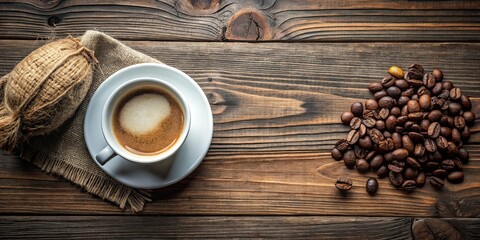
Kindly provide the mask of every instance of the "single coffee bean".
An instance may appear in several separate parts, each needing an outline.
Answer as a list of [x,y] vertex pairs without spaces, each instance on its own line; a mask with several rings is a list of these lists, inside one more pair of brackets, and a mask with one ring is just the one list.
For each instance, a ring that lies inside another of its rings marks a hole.
[[354,150],[349,150],[345,152],[343,156],[344,163],[346,167],[352,169],[355,165],[356,160],[356,156]]
[[452,102],[448,104],[448,110],[450,114],[454,115],[454,116],[459,114],[462,110],[462,106],[458,103],[454,102]]
[[[430,90],[425,86],[420,87],[417,91],[417,95],[419,96],[419,98],[424,95],[426,95],[430,96],[431,94]],[[413,97],[412,98],[413,100]]]
[[394,144],[394,148],[397,149],[401,148],[402,146],[402,142],[401,135],[399,133],[395,132],[394,132],[391,137]]
[[388,152],[383,155],[386,162],[391,162],[393,161],[393,157],[392,152]]
[[395,161],[392,161],[389,165],[388,163],[387,167],[390,171],[399,173],[402,172],[405,166],[405,162],[400,162],[393,160]]
[[[416,123],[415,123],[411,125],[410,130],[410,131],[418,133],[422,131],[421,130],[420,126]],[[413,138],[412,140],[414,140]]]
[[448,142],[447,149],[449,153],[457,155],[458,153],[458,149],[455,143],[451,142]]
[[471,111],[466,111],[463,113],[463,117],[464,119],[466,124],[471,126],[472,125],[473,125],[476,118],[476,115]]
[[430,95],[423,95],[419,98],[419,102],[418,102],[421,109],[426,110],[428,110],[431,106],[431,99]]
[[462,161],[458,158],[453,158],[452,160],[455,164],[454,170],[457,170],[462,171],[463,169],[463,165]]
[[417,185],[415,181],[413,180],[407,180],[401,185],[403,186],[401,186],[404,191],[408,192],[412,192],[416,189]]
[[431,153],[436,151],[437,150],[437,146],[435,142],[433,142],[435,141],[429,138],[426,138],[424,144],[425,148],[428,152],[432,152]]
[[418,143],[420,144],[416,144],[414,150],[414,155],[417,156],[423,156],[425,153],[425,148],[422,144]]
[[437,177],[433,176],[429,178],[430,186],[431,184],[434,188],[438,189],[442,189],[444,185],[444,184],[443,180]]
[[419,112],[421,110],[418,101],[414,100],[409,100],[407,104],[407,108],[409,113]]
[[353,183],[351,179],[345,178],[338,178],[335,185],[337,189],[341,190],[342,191],[347,191],[351,189],[353,185]]
[[440,122],[443,126],[454,127],[454,118],[449,116],[443,115],[440,121]]
[[406,105],[402,107],[401,111],[401,115],[404,116],[408,116],[408,114],[409,114],[407,105]]
[[423,119],[422,121],[421,119],[419,126],[420,124],[421,132],[427,132],[428,130],[429,125],[430,127],[430,121],[427,119]]
[[446,159],[441,162],[441,167],[446,170],[452,170],[454,169],[456,165],[454,161],[450,159]]
[[385,138],[391,138],[391,133],[389,131],[385,131],[381,134],[383,134]]
[[465,95],[462,94],[461,98],[460,96],[460,102],[464,109],[466,110],[470,110],[472,106],[470,99],[470,98]]
[[342,159],[343,158],[343,154],[335,147],[334,147],[331,152],[332,157],[336,160],[338,161]]
[[451,131],[451,140],[456,143],[460,143],[462,140],[462,138],[460,130],[456,128],[453,128]]
[[403,137],[402,135],[402,144],[403,148],[407,150],[410,154],[413,154],[414,150],[414,146],[415,146],[413,142],[408,135],[404,135]]
[[363,109],[363,104],[360,102],[354,102],[351,106],[351,111],[354,115],[358,117],[362,117],[364,108]]
[[442,115],[441,111],[437,110],[435,110],[431,111],[428,115],[428,117],[427,117],[430,122],[437,122],[441,120]]
[[437,147],[442,150],[447,148],[448,146],[448,141],[445,137],[441,136],[439,136],[435,139]]
[[396,66],[392,66],[388,69],[388,73],[389,73],[394,77],[399,78],[403,78],[404,73],[402,69]]
[[375,126],[376,120],[371,117],[367,117],[367,118],[363,120],[364,125],[369,128],[371,128]]
[[455,116],[454,119],[454,123],[455,127],[459,129],[463,129],[465,127],[466,123],[465,119],[463,118],[465,117],[459,116]]
[[402,161],[406,159],[409,154],[409,153],[406,149],[402,148],[399,148],[392,152],[393,159],[396,160]]
[[442,83],[438,82],[437,82],[433,88],[432,87],[431,92],[433,95],[437,95],[439,94],[443,91],[443,87]]
[[415,90],[412,88],[410,88],[402,92],[402,96],[406,96],[406,97],[410,98],[415,94]]
[[355,130],[359,128],[362,123],[362,120],[360,118],[356,117],[355,117],[353,118],[352,119],[349,124],[352,130],[353,129]]
[[436,79],[434,75],[432,74],[428,73],[424,75],[423,79],[423,83],[426,87],[431,88],[433,88],[436,83]]
[[403,79],[397,79],[395,82],[394,86],[398,87],[401,91],[406,91],[404,90],[408,89],[409,85],[407,81]]
[[377,129],[373,129],[370,131],[370,135],[369,135],[371,139],[374,143],[379,144],[381,140],[382,141],[386,139],[385,138],[383,134]]
[[386,97],[382,97],[379,101],[378,104],[380,108],[385,108],[389,109],[393,107],[394,107],[395,103],[395,101],[392,97],[388,96],[384,96]]
[[368,171],[370,167],[369,163],[364,159],[358,159],[356,162],[356,167],[358,171],[364,173]]
[[448,99],[450,96],[450,91],[448,90],[444,90],[446,89],[442,90],[442,92],[436,96],[440,99]]
[[452,130],[451,129],[447,127],[441,126],[440,131],[440,135],[446,138],[449,138],[451,136],[452,132]]
[[387,138],[386,140],[388,144],[388,150],[391,151],[395,150],[395,146],[393,140],[391,138]]
[[443,89],[450,91],[454,86],[452,82],[450,81],[445,81],[442,83]]
[[344,112],[341,116],[341,120],[344,125],[349,125],[354,116],[355,115],[351,112]]
[[409,120],[411,120],[417,122],[421,121],[423,118],[424,117],[423,112],[416,112],[412,113],[409,113],[408,116]]
[[379,91],[375,93],[374,92],[374,97],[377,101],[386,96],[387,96],[387,92],[384,90],[380,90],[382,91]]
[[420,77],[422,77],[424,73],[424,69],[423,66],[422,66],[419,64],[413,64],[409,67],[409,71],[411,71],[415,70],[420,73]]
[[455,88],[457,87],[453,88],[450,91],[450,96],[451,98],[457,100],[458,98],[459,100],[462,94],[462,92],[460,88]]
[[360,136],[361,137],[365,136],[367,131],[367,127],[363,124],[361,124],[359,130],[358,128]]
[[368,99],[365,103],[365,108],[368,110],[377,110],[379,106],[378,105],[377,101],[373,99]]
[[339,151],[343,153],[347,150],[349,146],[348,142],[344,139],[340,139],[340,140],[336,142],[335,146]]
[[415,159],[411,157],[407,157],[406,162],[407,164],[413,168],[417,169],[421,168],[421,166],[419,162]]
[[398,106],[402,107],[406,105],[410,99],[409,97],[405,96],[401,96],[398,100],[397,102]]
[[[413,142],[418,143],[418,142],[423,143],[424,141],[424,136],[421,134],[417,132],[409,132],[408,135]],[[412,131],[415,131],[415,125],[416,124],[412,125],[412,128],[411,126]]]
[[468,126],[465,126],[461,134],[462,138],[462,140],[466,141],[470,138],[471,134],[471,133]]
[[435,77],[438,82],[442,81],[443,79],[443,72],[439,69],[434,69],[432,72],[432,73]]
[[429,127],[427,132],[429,137],[433,138],[437,138],[440,134],[440,129],[441,127],[439,123],[437,122],[432,122]]
[[371,149],[373,147],[373,143],[370,137],[369,136],[365,136],[361,138],[360,138],[358,142],[358,145],[363,148],[366,149]]
[[356,157],[360,159],[361,158],[365,158],[367,154],[367,150],[366,149],[361,147],[358,145],[354,145],[353,147]]
[[388,95],[395,99],[398,99],[401,95],[402,92],[399,88],[395,86],[392,86],[388,88],[387,87],[386,91]]
[[416,123],[413,121],[409,121],[411,120],[407,121],[404,125],[404,126],[406,130],[410,131],[412,126],[414,126],[412,125]]
[[352,145],[356,143],[357,143],[358,139],[360,138],[360,134],[358,130],[351,130],[348,134],[346,139],[348,143]]
[[389,110],[387,108],[383,108],[381,109],[380,109],[378,113],[380,118],[382,119],[386,119],[389,115]]
[[418,170],[413,168],[407,168],[405,169],[404,178],[407,179],[415,180],[418,174]]
[[370,167],[374,170],[376,171],[377,170],[382,166],[383,166],[384,161],[384,157],[381,155],[376,155],[370,162]]
[[464,178],[464,173],[460,171],[453,171],[455,172],[451,172],[447,177],[447,180],[452,183],[454,183],[454,184],[463,182]]
[[394,185],[396,187],[400,187],[402,185],[403,181],[403,177],[401,173],[397,172],[390,171],[388,175],[389,175],[389,179],[393,186]]
[[372,84],[371,82],[368,88],[372,93],[374,93],[382,90],[383,89],[383,85],[381,83],[377,82],[373,82]]
[[380,167],[376,172],[376,173],[379,178],[383,178],[387,176],[389,172],[388,171],[387,167],[383,165],[383,166]]
[[395,131],[396,123],[397,125],[397,120],[395,116],[391,115],[390,116],[389,115],[385,121],[385,125],[387,130],[392,131],[392,132]]
[[423,187],[425,183],[426,179],[426,174],[422,172],[420,172],[415,180],[416,183],[419,188]]
[[385,89],[386,88],[387,88],[394,85],[396,80],[394,77],[390,76],[385,76],[383,80],[382,79],[381,83]]
[[394,108],[390,109],[390,114],[396,117],[399,117],[401,112],[400,108],[396,107],[392,107]]
[[389,150],[388,142],[385,138],[385,140],[380,141],[378,145],[378,149],[381,151],[385,152]]
[[469,155],[468,151],[465,148],[461,147],[463,148],[459,148],[458,152],[458,156],[462,163],[467,163],[469,160]]
[[423,86],[423,82],[421,80],[411,79],[409,80],[407,80],[410,85],[415,88],[419,88],[419,87]]
[[381,131],[385,130],[385,122],[382,120],[377,120],[375,126],[378,130],[383,130]]
[[370,194],[375,194],[377,192],[378,188],[378,181],[374,178],[369,178],[366,183],[366,191]]
[[401,116],[397,118],[397,125],[404,125],[408,120],[408,116]]
[[447,176],[447,171],[444,169],[437,169],[433,171],[432,174],[432,175],[441,179],[445,179]]

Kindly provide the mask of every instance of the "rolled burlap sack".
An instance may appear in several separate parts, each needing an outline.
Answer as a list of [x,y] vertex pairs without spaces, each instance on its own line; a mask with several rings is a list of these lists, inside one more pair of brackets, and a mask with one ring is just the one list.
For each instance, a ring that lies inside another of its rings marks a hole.
[[93,52],[82,45],[78,39],[68,38],[51,42],[35,50],[14,67],[12,71],[0,79],[0,149],[11,151],[20,143],[31,137],[50,133],[56,129],[72,116],[77,108],[83,100],[92,82],[93,65],[96,61]]

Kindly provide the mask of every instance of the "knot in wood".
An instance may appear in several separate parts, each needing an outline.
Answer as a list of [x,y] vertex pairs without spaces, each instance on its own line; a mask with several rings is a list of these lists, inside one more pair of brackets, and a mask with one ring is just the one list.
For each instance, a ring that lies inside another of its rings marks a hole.
[[269,22],[264,14],[255,9],[242,9],[233,15],[229,20],[227,24],[225,35],[225,40],[255,41],[262,40],[268,40],[272,39],[272,32],[271,27]]
[[192,7],[196,9],[204,9],[202,10],[209,9],[214,8],[214,7],[219,5],[221,2],[221,0],[188,0]]

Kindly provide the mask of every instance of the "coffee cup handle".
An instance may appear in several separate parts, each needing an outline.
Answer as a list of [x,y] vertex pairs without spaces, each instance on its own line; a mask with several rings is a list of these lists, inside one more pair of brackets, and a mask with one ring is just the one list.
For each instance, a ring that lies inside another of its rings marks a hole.
[[96,156],[96,160],[103,166],[106,163],[113,158],[114,154],[115,156],[116,154],[110,146],[107,146],[99,152]]

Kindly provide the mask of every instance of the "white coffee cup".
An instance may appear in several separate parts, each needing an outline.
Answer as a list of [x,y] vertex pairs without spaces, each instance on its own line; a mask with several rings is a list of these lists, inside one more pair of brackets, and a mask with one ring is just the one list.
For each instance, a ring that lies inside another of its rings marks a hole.
[[[113,91],[109,96],[103,108],[101,124],[102,133],[108,145],[97,154],[95,158],[102,166],[117,155],[121,156],[125,159],[135,163],[148,164],[159,162],[169,158],[175,154],[181,147],[188,135],[190,128],[191,116],[190,109],[185,97],[173,86],[167,82],[163,80],[151,78],[137,78],[128,81],[122,84]],[[182,131],[174,144],[167,149],[155,155],[141,155],[130,152],[121,145],[115,135],[113,128],[113,120],[114,110],[117,104],[129,93],[140,88],[146,88],[149,87],[154,87],[162,89],[171,95],[182,109],[184,118]]]

